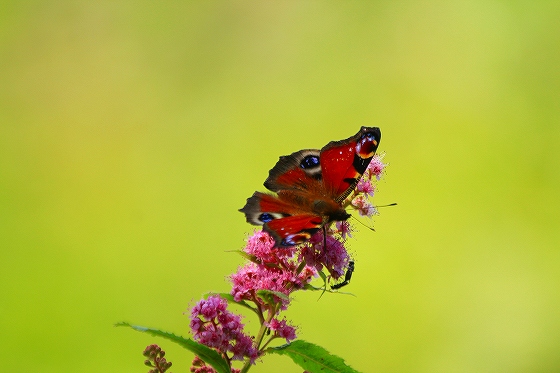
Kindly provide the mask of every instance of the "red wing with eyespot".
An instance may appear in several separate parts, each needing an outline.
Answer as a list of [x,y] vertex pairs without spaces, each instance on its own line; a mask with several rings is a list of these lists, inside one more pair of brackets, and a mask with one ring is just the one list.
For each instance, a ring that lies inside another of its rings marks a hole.
[[320,229],[323,224],[323,220],[321,216],[310,214],[301,214],[273,220],[263,225],[263,229],[271,235],[275,240],[278,246],[287,247],[299,244],[308,241],[314,233],[315,233]]
[[319,230],[323,224],[323,218],[319,215],[304,211],[301,207],[283,200],[276,196],[259,192],[255,192],[252,197],[248,199],[246,204],[240,211],[246,214],[247,222],[256,225],[263,225],[263,229],[271,235],[275,240],[276,246],[287,247],[308,241],[312,234]]
[[341,203],[352,191],[367,168],[380,142],[381,133],[378,127],[362,127],[360,131],[355,135],[347,139],[338,141],[333,141],[322,148],[320,155],[320,161],[322,174],[322,178],[325,189],[330,193],[337,202]]
[[269,175],[264,184],[266,188],[272,191],[277,192],[281,190],[287,190],[296,189],[305,191],[315,188],[321,178],[320,151],[312,149],[295,152],[287,156],[281,156],[276,165],[269,171]]

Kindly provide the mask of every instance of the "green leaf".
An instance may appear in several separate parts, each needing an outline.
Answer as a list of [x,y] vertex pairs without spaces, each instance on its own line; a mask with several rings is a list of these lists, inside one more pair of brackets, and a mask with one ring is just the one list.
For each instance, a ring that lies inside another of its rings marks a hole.
[[297,364],[304,369],[312,373],[359,373],[345,363],[343,359],[330,353],[323,348],[314,344],[302,340],[298,340],[288,344],[267,349],[267,353],[275,353],[281,355],[287,355]]
[[306,265],[306,261],[305,260],[306,259],[302,260],[296,271],[297,274],[300,274],[303,270]]
[[229,250],[225,252],[232,252],[236,253],[240,255],[247,260],[248,260],[255,263],[260,264],[260,262],[256,256],[251,254],[246,253],[245,251],[239,250]]
[[231,373],[229,365],[218,352],[204,345],[198,343],[190,339],[179,336],[166,332],[155,329],[134,325],[124,322],[121,322],[114,325],[117,326],[126,326],[138,331],[147,333],[153,336],[157,336],[165,338],[172,341],[189,350],[195,354],[201,359],[211,366],[220,373]]
[[313,291],[322,290],[323,288],[316,287],[308,283],[304,285],[303,290],[308,290]]
[[263,265],[270,268],[277,268],[277,269],[281,268],[278,264],[270,263],[263,263],[263,261],[256,256],[252,254],[249,254],[244,251],[240,250],[229,250],[225,252],[232,252],[237,253],[247,260],[254,263],[259,265]]
[[243,301],[235,301],[234,297],[231,294],[227,293],[216,293],[210,292],[203,295],[204,299],[206,299],[210,296],[215,295],[217,295],[224,299],[230,303],[236,304],[245,307],[258,314],[258,310],[250,305],[246,302],[242,300]]
[[275,296],[279,298],[284,300],[289,301],[289,297],[283,293],[275,291],[264,289],[262,289],[257,291],[257,295],[264,299],[271,296]]
[[327,282],[327,277],[322,270],[319,270],[318,273],[320,277],[323,281],[324,282],[323,286],[323,290],[320,296],[319,295],[319,299],[322,297],[327,290],[327,286],[328,280]]

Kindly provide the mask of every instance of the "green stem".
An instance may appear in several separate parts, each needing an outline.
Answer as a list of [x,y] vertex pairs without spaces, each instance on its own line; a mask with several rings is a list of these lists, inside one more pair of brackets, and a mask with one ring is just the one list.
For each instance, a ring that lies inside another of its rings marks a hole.
[[[268,316],[266,320],[266,322],[262,322],[261,325],[260,329],[255,340],[255,345],[258,350],[260,350],[260,346],[265,335],[267,329],[267,325],[273,318],[276,313],[278,305],[272,309],[269,309]],[[251,362],[250,359],[247,359],[242,369],[241,368],[241,373],[247,373],[251,366]]]

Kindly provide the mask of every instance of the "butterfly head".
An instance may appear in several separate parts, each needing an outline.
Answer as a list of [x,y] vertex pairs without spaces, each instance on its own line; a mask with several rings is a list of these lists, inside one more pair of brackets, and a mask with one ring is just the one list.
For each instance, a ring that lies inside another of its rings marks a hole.
[[342,208],[341,208],[336,211],[328,216],[329,218],[329,222],[336,221],[344,221],[350,218],[351,216],[347,211]]
[[334,221],[345,221],[351,216],[346,210],[333,200],[326,200],[318,199],[313,202],[313,212],[321,216],[326,217],[325,222],[326,223]]

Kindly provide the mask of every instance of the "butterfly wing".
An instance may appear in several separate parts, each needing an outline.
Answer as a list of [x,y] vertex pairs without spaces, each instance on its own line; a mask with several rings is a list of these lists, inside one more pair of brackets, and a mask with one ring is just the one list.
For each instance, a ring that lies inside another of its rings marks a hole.
[[269,176],[263,185],[268,189],[275,192],[282,190],[290,190],[295,189],[303,191],[313,189],[321,178],[320,151],[311,149],[295,152],[287,156],[281,156],[278,162],[269,172]]
[[325,189],[332,195],[337,202],[341,203],[352,191],[367,168],[379,144],[381,137],[380,129],[376,127],[362,127],[360,131],[355,135],[347,139],[338,141],[332,141],[320,150],[320,161],[322,178]]
[[323,221],[321,216],[310,214],[301,214],[299,215],[291,216],[273,220],[268,223],[264,224],[263,229],[271,235],[275,240],[278,247],[287,247],[296,245],[307,241],[321,228]]
[[296,205],[273,195],[256,192],[248,199],[246,204],[240,211],[246,214],[247,222],[256,225],[263,225],[263,229],[273,237],[278,247],[289,247],[307,241],[313,234],[319,230],[323,223],[323,218],[319,215],[314,214],[304,211]]

